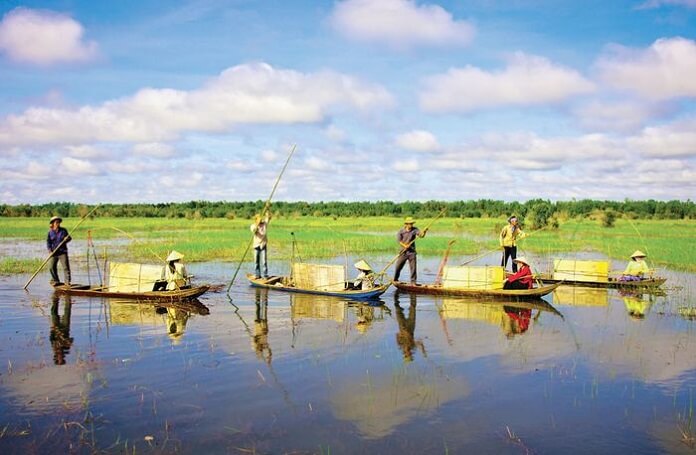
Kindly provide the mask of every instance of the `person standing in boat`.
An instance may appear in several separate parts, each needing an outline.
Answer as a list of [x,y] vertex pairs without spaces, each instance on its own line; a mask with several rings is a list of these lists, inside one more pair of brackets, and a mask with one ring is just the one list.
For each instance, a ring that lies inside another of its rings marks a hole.
[[50,255],[49,266],[51,277],[50,284],[55,286],[61,284],[57,270],[58,262],[60,262],[63,270],[65,280],[65,284],[70,285],[71,279],[71,273],[69,261],[67,244],[72,240],[67,230],[61,226],[62,218],[58,216],[53,216],[49,222],[49,229],[47,237],[47,248]]
[[530,265],[526,258],[522,256],[513,260],[513,264],[519,264],[519,271],[507,277],[502,288],[511,290],[520,289],[518,290],[527,289],[532,289],[534,280]]
[[415,242],[417,238],[423,238],[427,233],[428,229],[421,231],[415,227],[415,220],[408,216],[404,221],[404,227],[397,232],[397,240],[402,249],[397,259],[395,268],[394,281],[399,281],[400,274],[407,260],[409,262],[410,280],[411,284],[416,284],[417,278],[417,258]]
[[619,280],[624,281],[639,281],[645,278],[650,272],[649,267],[645,259],[648,256],[640,250],[636,250],[631,256],[631,259]]
[[256,214],[254,221],[250,226],[250,229],[253,234],[253,244],[255,255],[255,278],[259,280],[263,267],[263,277],[268,279],[267,254],[267,228],[271,218],[271,211],[267,211],[263,214]]
[[376,285],[376,275],[373,271],[368,263],[364,260],[361,260],[354,264],[354,267],[360,272],[353,282],[352,285],[352,289],[359,290],[368,290],[373,289]]
[[508,258],[512,258],[512,269],[513,273],[517,272],[517,266],[514,261],[517,253],[517,240],[524,238],[526,234],[521,230],[518,224],[517,216],[513,215],[508,218],[508,224],[502,230],[499,237],[500,246],[503,248],[503,252],[501,264],[503,267],[507,267]]
[[177,290],[189,284],[190,278],[182,261],[184,255],[174,250],[173,249],[166,259],[167,264],[165,267],[165,279],[167,283],[166,289],[170,291],[173,290]]

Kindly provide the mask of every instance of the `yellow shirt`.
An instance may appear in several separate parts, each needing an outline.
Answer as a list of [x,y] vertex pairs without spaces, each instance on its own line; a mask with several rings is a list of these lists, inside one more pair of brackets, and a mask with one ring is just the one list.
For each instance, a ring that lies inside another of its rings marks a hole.
[[640,261],[630,260],[623,274],[625,275],[638,276],[643,276],[649,274],[650,270],[646,261],[642,260]]
[[501,245],[499,246],[510,247],[516,246],[516,241],[525,237],[527,235],[518,227],[515,228],[514,235],[513,232],[513,224],[508,224],[501,231],[499,240]]

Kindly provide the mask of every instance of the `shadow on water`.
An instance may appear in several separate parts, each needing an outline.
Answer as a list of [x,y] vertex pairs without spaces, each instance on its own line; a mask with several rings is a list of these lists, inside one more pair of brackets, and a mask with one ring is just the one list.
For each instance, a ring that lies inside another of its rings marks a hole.
[[[488,301],[398,293],[391,289],[380,300],[368,303],[251,288],[245,281],[234,284],[231,303],[223,293],[206,293],[197,301],[184,304],[154,304],[55,295],[45,283],[33,284],[30,294],[20,290],[24,277],[0,277],[0,407],[0,453],[50,452],[265,453],[498,453],[582,451],[600,452],[687,453],[695,430],[690,419],[696,375],[696,327],[687,310],[694,307],[695,275],[673,273],[668,278],[682,289],[659,294],[621,292],[611,289],[558,288],[553,294],[533,302]],[[229,274],[229,263],[192,265],[201,281],[223,282]],[[437,261],[419,260],[424,275],[437,268]]]

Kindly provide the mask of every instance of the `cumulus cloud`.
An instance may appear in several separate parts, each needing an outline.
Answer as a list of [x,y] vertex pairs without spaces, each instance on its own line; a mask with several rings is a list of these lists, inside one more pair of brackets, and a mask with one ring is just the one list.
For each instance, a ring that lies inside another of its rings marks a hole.
[[402,49],[418,46],[464,46],[470,43],[475,33],[475,27],[468,22],[454,20],[451,14],[440,6],[430,4],[418,5],[412,0],[346,0],[336,4],[330,19],[331,25],[341,34],[351,40],[384,44],[390,47]]
[[665,6],[681,6],[689,8],[696,8],[696,0],[649,0],[638,6],[638,9],[652,9],[659,8]]
[[391,105],[392,97],[384,88],[366,83],[349,76],[329,71],[305,74],[291,70],[276,69],[266,63],[240,65],[228,69],[199,89],[190,91],[145,88],[130,97],[109,101],[97,106],[84,106],[74,110],[43,108],[31,108],[18,115],[9,115],[0,122],[0,146],[43,143],[91,143],[101,141],[153,142],[171,140],[186,131],[209,132],[224,132],[240,124],[286,124],[319,122],[334,109],[348,108],[366,111]]
[[172,156],[176,153],[174,149],[171,145],[160,143],[145,143],[141,144],[136,144],[132,150],[135,155],[154,157],[161,158],[167,158]]
[[580,105],[573,109],[573,114],[577,117],[584,128],[592,130],[605,131],[630,132],[641,128],[648,120],[668,114],[672,109],[667,105],[647,103],[630,100],[610,101],[592,100]]
[[80,23],[69,17],[55,12],[35,10],[19,7],[5,14],[0,22],[0,51],[14,61],[44,66],[63,63],[80,62],[88,61],[97,56],[97,44],[92,41],[85,41],[83,37],[83,28]]
[[345,140],[346,136],[346,132],[333,124],[330,124],[324,131],[326,137],[335,142],[341,142]]
[[420,171],[420,165],[417,159],[411,159],[409,160],[400,160],[396,161],[393,165],[393,169],[398,172],[405,173],[412,173]]
[[72,175],[86,175],[84,174],[95,175],[100,174],[99,169],[93,164],[86,160],[69,157],[65,157],[60,160],[59,169],[61,173]]
[[423,152],[433,152],[440,149],[440,145],[436,137],[430,132],[423,130],[415,130],[398,135],[395,139],[396,145],[404,149]]
[[90,145],[69,146],[71,145],[64,147],[69,154],[69,155],[75,158],[93,159],[104,158],[108,156],[108,153],[104,150],[100,148]]
[[696,157],[696,118],[691,118],[660,126],[644,128],[640,134],[628,139],[628,144],[633,148],[640,152],[644,155],[650,157]]
[[517,52],[512,57],[503,71],[491,72],[472,66],[450,69],[447,73],[431,76],[424,80],[424,89],[419,96],[421,108],[431,112],[464,112],[505,105],[534,105],[560,102],[576,95],[589,93],[594,90],[594,85],[575,70],[556,65],[545,58]]
[[631,49],[616,45],[608,47],[604,55],[599,58],[596,63],[601,79],[609,86],[618,89],[633,91],[648,99],[667,99],[685,96],[690,97],[696,96],[696,41],[678,37],[658,39],[648,49]]

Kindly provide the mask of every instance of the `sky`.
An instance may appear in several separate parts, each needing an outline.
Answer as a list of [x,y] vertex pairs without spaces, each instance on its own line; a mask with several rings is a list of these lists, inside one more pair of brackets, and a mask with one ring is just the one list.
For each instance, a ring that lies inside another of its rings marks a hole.
[[1,0],[0,5],[0,204],[55,202],[110,203],[266,200],[293,145],[297,147],[274,198],[289,201],[463,200],[492,199],[508,201],[594,199],[693,199],[696,194],[696,0],[339,0],[199,0],[29,1]]

